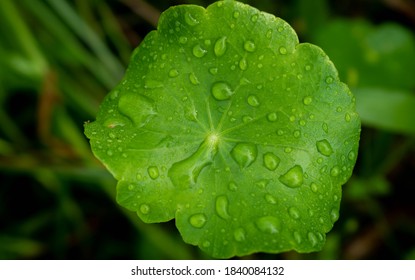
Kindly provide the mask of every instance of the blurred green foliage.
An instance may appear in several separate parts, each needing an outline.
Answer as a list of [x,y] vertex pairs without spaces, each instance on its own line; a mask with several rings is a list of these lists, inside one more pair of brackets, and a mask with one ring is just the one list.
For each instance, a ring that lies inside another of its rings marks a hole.
[[[207,257],[195,247],[184,244],[173,223],[144,225],[134,214],[125,211],[115,203],[115,180],[92,156],[87,140],[83,135],[83,122],[94,119],[100,103],[106,94],[122,77],[132,51],[149,31],[154,29],[160,12],[175,4],[191,3],[206,6],[214,1],[197,1],[87,0],[1,0],[0,5],[0,161],[0,259],[202,259]],[[363,126],[358,162],[351,180],[344,187],[340,218],[327,238],[327,243],[322,252],[310,254],[287,253],[276,255],[256,254],[249,257],[256,259],[413,259],[415,255],[415,207],[413,202],[415,159],[414,143],[415,125],[415,107],[414,48],[415,5],[412,1],[400,0],[369,1],[347,0],[334,1],[322,0],[311,1],[306,0],[242,1],[285,19],[296,29],[302,42],[307,41],[321,46],[335,63],[343,81],[347,82],[356,96],[358,110],[362,118]]]

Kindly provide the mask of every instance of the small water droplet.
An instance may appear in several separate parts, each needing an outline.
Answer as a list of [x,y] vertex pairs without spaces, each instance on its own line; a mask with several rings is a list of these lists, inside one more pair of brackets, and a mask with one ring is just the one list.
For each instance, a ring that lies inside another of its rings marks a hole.
[[263,159],[264,166],[271,171],[273,171],[279,166],[280,162],[280,158],[278,157],[274,154],[270,152],[268,152],[264,154]]
[[246,234],[244,229],[243,228],[239,228],[234,231],[234,237],[235,241],[240,242],[241,242],[245,241],[246,237]]
[[299,232],[295,231],[293,234],[294,239],[297,244],[301,244],[302,240],[301,234]]
[[186,44],[188,40],[188,38],[184,36],[180,36],[179,39],[179,43],[182,44]]
[[316,144],[317,149],[319,153],[327,157],[329,157],[332,153],[333,155],[333,150],[328,140],[324,139],[323,140],[317,141]]
[[312,66],[310,65],[306,65],[305,68],[306,71],[310,71],[312,68]]
[[298,130],[294,131],[294,134],[293,134],[295,138],[299,138],[301,136],[301,132]]
[[349,152],[348,156],[349,160],[353,160],[351,161],[355,160],[356,156],[354,152],[352,151],[350,152]]
[[313,192],[316,193],[318,192],[318,185],[317,184],[313,182],[314,183],[311,183],[310,187]]
[[252,16],[251,19],[252,22],[256,22],[258,19],[258,14],[257,16],[256,14]]
[[232,157],[235,161],[241,168],[245,168],[248,167],[256,160],[258,151],[256,145],[251,143],[239,143],[232,149],[231,154]]
[[171,69],[168,74],[169,76],[169,77],[173,78],[178,76],[179,75],[179,71],[176,69]]
[[194,73],[190,73],[189,75],[189,79],[190,81],[193,85],[197,85],[201,83],[199,81],[198,79]]
[[269,29],[266,34],[266,36],[269,40],[272,36],[273,30],[271,29]]
[[269,194],[265,194],[265,199],[268,203],[272,204],[276,204],[277,202],[276,198],[273,196]]
[[128,186],[128,190],[132,191],[135,187],[135,186],[131,184]]
[[153,180],[158,178],[159,176],[159,171],[157,167],[155,166],[150,166],[147,170],[148,173],[151,179],[153,179]]
[[112,156],[113,154],[112,150],[107,150],[107,154],[108,156]]
[[198,58],[201,58],[206,55],[207,51],[207,50],[202,47],[202,46],[198,44],[194,46],[192,51],[194,56]]
[[280,223],[279,219],[273,216],[265,216],[258,219],[255,224],[259,230],[265,233],[272,234],[278,233],[280,230]]
[[219,57],[225,54],[226,50],[226,41],[227,37],[225,36],[217,40],[214,46],[214,52],[217,57]]
[[230,87],[226,82],[217,82],[212,86],[211,91],[212,94],[215,99],[220,101],[230,99],[231,97],[234,93]]
[[249,40],[247,41],[245,41],[244,45],[244,49],[249,52],[254,52],[256,48],[256,47],[255,43]]
[[340,174],[340,168],[338,166],[334,166],[331,170],[330,172],[331,176],[336,177]]
[[277,113],[275,112],[271,112],[273,113],[269,113],[267,116],[268,121],[273,122],[277,121]]
[[218,72],[218,68],[214,67],[213,67],[209,69],[209,71],[212,75],[216,75]]
[[312,102],[312,97],[310,96],[308,96],[303,99],[303,103],[306,105],[310,105]]
[[139,210],[140,208],[140,212],[143,214],[149,214],[150,210],[150,206],[147,204],[141,204]]
[[248,96],[247,101],[250,106],[254,107],[258,107],[260,104],[259,100],[258,100],[257,96],[253,95],[249,95],[251,96]]
[[322,125],[322,128],[325,133],[328,133],[328,124],[324,122]]
[[292,152],[292,148],[290,147],[286,147],[284,150],[285,153],[291,153]]
[[345,118],[346,122],[350,122],[351,121],[351,117],[350,114],[346,113],[345,116]]
[[284,47],[280,47],[279,49],[279,53],[283,55],[287,54],[287,49]]
[[311,243],[311,244],[313,247],[317,245],[318,241],[316,236],[313,232],[309,232],[308,234],[308,238]]
[[334,77],[328,76],[325,81],[326,81],[327,84],[331,84],[334,80],[333,78]]
[[155,80],[145,80],[144,88],[145,87],[147,89],[152,89],[159,88],[163,87],[163,83],[159,81]]
[[228,189],[231,191],[237,191],[238,187],[236,183],[232,181],[228,184]]
[[246,115],[242,117],[242,119],[243,123],[247,123],[253,121],[253,118],[250,116]]
[[279,181],[288,187],[292,188],[296,188],[300,187],[303,183],[303,170],[301,166],[297,165],[295,165],[295,166],[288,170],[286,173],[279,177]]
[[333,208],[330,212],[330,217],[333,223],[338,220],[339,216],[339,213],[337,209]]
[[197,228],[201,228],[205,225],[207,221],[207,217],[203,214],[201,213],[200,213],[192,215],[189,219],[189,223],[194,227]]
[[277,135],[282,136],[284,133],[284,131],[280,129],[277,131]]
[[191,13],[186,13],[185,16],[185,22],[190,26],[194,26],[200,23],[199,22]]
[[227,196],[223,195],[217,197],[215,206],[216,208],[216,212],[219,217],[226,220],[230,218],[228,211],[229,202]]
[[267,179],[262,179],[256,182],[255,183],[255,187],[264,189],[268,184],[271,181]]
[[239,62],[239,66],[241,70],[246,70],[247,68],[247,62],[245,58],[242,58]]
[[115,90],[111,92],[110,96],[111,100],[115,100],[118,96],[119,92],[118,90]]
[[300,214],[297,208],[295,207],[290,207],[288,210],[288,212],[291,218],[296,219],[296,220],[300,218]]
[[233,16],[236,20],[240,15],[241,14],[237,11],[236,10],[233,14]]

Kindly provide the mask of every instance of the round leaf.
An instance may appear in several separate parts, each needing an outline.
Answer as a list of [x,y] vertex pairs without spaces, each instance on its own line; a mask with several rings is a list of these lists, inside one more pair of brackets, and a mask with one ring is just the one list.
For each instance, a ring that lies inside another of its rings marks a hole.
[[338,218],[342,184],[350,177],[356,158],[361,123],[355,111],[354,99],[347,86],[339,81],[336,69],[321,49],[311,44],[299,44],[294,30],[282,20],[235,1],[225,0],[213,4],[206,9],[191,5],[172,7],[162,14],[157,31],[152,31],[135,51],[123,81],[105,98],[95,122],[86,124],[85,129],[95,155],[100,159],[118,180],[117,191],[117,203],[133,211],[145,222],[163,222],[175,218],[177,227],[186,242],[196,245],[214,257],[222,258],[259,252],[280,252],[294,249],[300,252],[308,252],[321,249],[327,233]]

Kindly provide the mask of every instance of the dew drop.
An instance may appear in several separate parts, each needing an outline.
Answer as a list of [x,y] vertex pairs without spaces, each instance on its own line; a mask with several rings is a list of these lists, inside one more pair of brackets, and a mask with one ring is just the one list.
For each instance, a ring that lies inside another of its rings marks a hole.
[[269,40],[272,36],[273,30],[271,29],[267,31],[266,36]]
[[159,81],[155,80],[146,80],[144,86],[147,89],[152,89],[159,88],[163,87],[163,83]]
[[334,80],[333,77],[329,76],[328,76],[325,81],[326,81],[327,84],[331,84],[333,81]]
[[168,74],[169,77],[173,78],[178,76],[179,74],[178,70],[176,69],[171,69]]
[[288,212],[291,218],[296,219],[296,220],[300,218],[300,214],[297,208],[293,207],[290,207],[288,210]]
[[310,65],[306,65],[305,68],[306,71],[310,71],[312,68],[312,66]]
[[236,183],[232,181],[228,184],[228,189],[231,191],[237,191],[238,187]]
[[223,219],[227,220],[228,219],[230,218],[228,211],[229,202],[227,197],[224,195],[222,195],[217,197],[215,206],[217,215]]
[[244,229],[243,228],[239,228],[234,231],[234,237],[235,241],[240,242],[241,242],[245,241],[246,237],[246,234]]
[[[118,108],[120,113],[131,119],[137,126],[141,127],[148,123],[148,122],[156,113],[154,102],[153,100],[143,95],[139,94],[126,94],[119,97]],[[139,108],[139,110],[136,109]]]
[[349,160],[353,160],[351,161],[355,160],[356,156],[354,152],[352,151],[350,152],[349,152],[348,156]]
[[257,96],[253,95],[249,95],[251,96],[248,96],[247,101],[250,106],[254,107],[258,107],[260,104],[259,100],[258,100]]
[[188,38],[184,36],[180,36],[179,39],[179,43],[182,44],[186,44],[188,40]]
[[217,57],[219,57],[225,54],[226,50],[226,41],[227,37],[225,36],[217,40],[214,46],[214,52]]
[[128,188],[128,190],[132,191],[135,187],[133,186],[135,185],[129,185]]
[[333,223],[338,220],[339,216],[339,213],[337,209],[333,208],[330,212],[330,217]]
[[189,79],[190,81],[193,85],[197,85],[201,83],[199,81],[198,79],[194,73],[190,73],[189,75]]
[[346,122],[350,122],[351,121],[351,117],[350,114],[346,113],[345,116],[345,118]]
[[199,22],[192,14],[188,13],[186,13],[185,16],[185,22],[190,26],[194,26],[198,24],[199,24]]
[[323,140],[317,141],[316,144],[317,149],[319,153],[327,157],[333,154],[333,150],[328,140],[324,139]]
[[239,66],[241,70],[246,70],[247,68],[247,62],[245,58],[242,58],[239,62]]
[[328,133],[328,127],[327,123],[324,122],[322,125],[322,128],[325,133]]
[[115,100],[118,96],[119,92],[118,90],[113,90],[115,91],[111,92],[110,96],[111,100]]
[[276,204],[277,202],[276,198],[270,194],[265,194],[265,199],[268,203],[272,204]]
[[212,94],[215,99],[220,101],[230,99],[230,98],[234,93],[230,87],[226,82],[218,82],[212,85],[211,92]]
[[148,173],[151,179],[153,179],[153,180],[158,178],[159,176],[159,171],[157,167],[155,166],[150,166],[147,170]]
[[107,153],[108,156],[112,156],[113,154],[112,150],[108,150]]
[[279,219],[273,216],[265,216],[258,219],[255,224],[259,230],[265,233],[272,234],[278,233],[280,230],[280,223]]
[[254,52],[256,48],[255,43],[249,40],[245,42],[244,45],[244,49],[249,52]]
[[340,174],[340,168],[338,166],[334,166],[331,170],[330,172],[331,176],[336,177]]
[[238,11],[236,11],[233,13],[233,17],[236,19],[239,18],[240,14]]
[[288,187],[292,188],[296,188],[300,187],[303,183],[303,170],[301,166],[297,165],[296,165],[290,169],[283,175],[279,177],[279,181]]
[[239,143],[231,150],[231,155],[234,160],[241,168],[245,168],[248,167],[256,160],[258,151],[256,145],[251,143]]
[[279,166],[280,162],[280,158],[278,157],[274,154],[270,152],[266,152],[263,157],[263,161],[264,165],[268,170],[273,171]]
[[317,245],[318,241],[316,236],[313,232],[309,232],[308,234],[308,238],[311,243],[311,244],[313,247]]
[[277,113],[275,112],[271,112],[273,113],[269,113],[267,116],[268,121],[273,122],[277,121]]
[[258,15],[254,15],[251,17],[251,21],[253,22],[256,22],[258,19]]
[[313,182],[314,183],[311,183],[310,187],[313,192],[316,193],[318,192],[318,185]]
[[301,132],[298,130],[294,131],[294,134],[293,134],[295,138],[299,138],[301,136]]
[[279,53],[283,55],[287,54],[287,49],[284,47],[280,47],[279,49]]
[[303,99],[303,103],[306,105],[310,105],[312,102],[312,97],[308,96]]
[[301,234],[299,232],[295,231],[293,234],[294,239],[297,244],[301,244],[302,240]]
[[149,214],[150,210],[150,206],[147,204],[141,204],[139,210],[140,208],[140,212],[143,214]]
[[207,51],[207,50],[202,47],[202,46],[198,44],[194,46],[192,51],[194,56],[198,58],[201,58],[206,55]]
[[212,75],[216,75],[218,72],[218,68],[214,67],[213,67],[209,69],[209,71]]
[[199,214],[195,214],[193,215],[189,218],[189,222],[193,227],[197,228],[201,228],[205,225],[207,221],[207,217],[204,214],[200,213]]

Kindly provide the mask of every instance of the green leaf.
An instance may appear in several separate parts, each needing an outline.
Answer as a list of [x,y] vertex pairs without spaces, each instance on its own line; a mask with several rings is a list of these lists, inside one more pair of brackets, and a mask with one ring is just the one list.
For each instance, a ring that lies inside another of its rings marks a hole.
[[225,0],[213,4],[206,9],[191,5],[171,7],[162,14],[157,31],[151,32],[134,52],[124,79],[104,100],[95,122],[86,124],[85,129],[94,153],[105,165],[119,182],[117,186],[117,202],[136,213],[142,220],[149,223],[162,222],[175,218],[177,227],[185,241],[198,246],[213,257],[222,258],[245,255],[259,251],[276,253],[293,249],[303,253],[320,250],[324,244],[326,234],[338,218],[342,186],[350,176],[356,159],[361,122],[355,111],[354,99],[347,86],[339,81],[336,69],[321,49],[311,44],[300,44],[294,30],[283,20],[236,1]]

